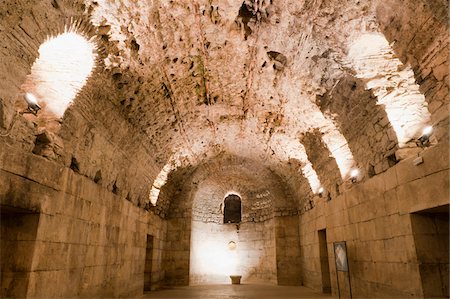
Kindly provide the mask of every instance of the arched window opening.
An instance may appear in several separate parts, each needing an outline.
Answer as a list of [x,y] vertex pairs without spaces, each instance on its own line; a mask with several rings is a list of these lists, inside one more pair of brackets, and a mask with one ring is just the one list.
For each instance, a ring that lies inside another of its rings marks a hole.
[[34,63],[31,69],[31,73],[22,87],[24,95],[24,99],[28,105],[28,108],[34,115],[41,109],[58,117],[62,117],[66,109],[71,103],[79,91],[85,84],[95,65],[96,55],[96,46],[94,42],[75,32],[66,32],[62,34],[51,38],[42,44],[39,49],[39,57]]
[[241,199],[238,195],[232,194],[226,197],[224,201],[224,223],[240,223],[241,221]]

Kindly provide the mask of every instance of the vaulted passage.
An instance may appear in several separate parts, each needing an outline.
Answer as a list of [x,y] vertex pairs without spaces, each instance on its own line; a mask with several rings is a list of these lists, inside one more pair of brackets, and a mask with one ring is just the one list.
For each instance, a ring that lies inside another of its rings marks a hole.
[[17,298],[116,298],[120,297],[241,298],[264,295],[271,297],[411,298],[448,297],[449,121],[449,2],[442,0],[325,0],[194,0],[178,1],[4,0],[0,6],[0,130],[1,296]]

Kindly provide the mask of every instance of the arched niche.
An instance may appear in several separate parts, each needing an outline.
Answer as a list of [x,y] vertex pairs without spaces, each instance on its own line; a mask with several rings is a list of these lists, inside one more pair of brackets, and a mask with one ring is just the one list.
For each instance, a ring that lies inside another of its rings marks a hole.
[[230,194],[225,197],[224,202],[224,219],[223,217],[224,224],[229,223],[240,223],[242,219],[242,210],[241,199],[238,195],[234,194]]

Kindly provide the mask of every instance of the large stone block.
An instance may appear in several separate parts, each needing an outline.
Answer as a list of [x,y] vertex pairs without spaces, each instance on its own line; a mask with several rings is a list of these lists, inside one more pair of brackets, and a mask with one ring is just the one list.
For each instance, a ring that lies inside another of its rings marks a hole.
[[419,180],[415,180],[398,186],[397,191],[399,206],[399,213],[408,213],[448,204],[449,200],[449,174],[448,169],[444,171],[440,171],[429,175]]

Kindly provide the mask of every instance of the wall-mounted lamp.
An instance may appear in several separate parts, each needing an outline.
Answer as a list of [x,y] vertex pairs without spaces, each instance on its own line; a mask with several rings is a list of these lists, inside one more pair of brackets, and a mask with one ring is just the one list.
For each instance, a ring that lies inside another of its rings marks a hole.
[[237,246],[236,243],[237,242],[231,241],[228,243],[228,249],[231,251],[235,250]]
[[322,186],[318,189],[318,193],[321,198],[325,198],[327,200],[331,200],[330,193]]
[[353,169],[352,171],[351,169],[350,175],[350,179],[352,183],[354,183],[358,182],[359,172],[359,170],[357,169]]
[[428,126],[423,129],[422,134],[417,140],[416,143],[417,145],[422,147],[430,145],[430,141],[429,139],[433,132],[433,128],[432,126]]
[[28,106],[27,109],[36,116],[37,113],[41,108],[38,104],[36,97],[31,93],[25,93],[24,98]]

